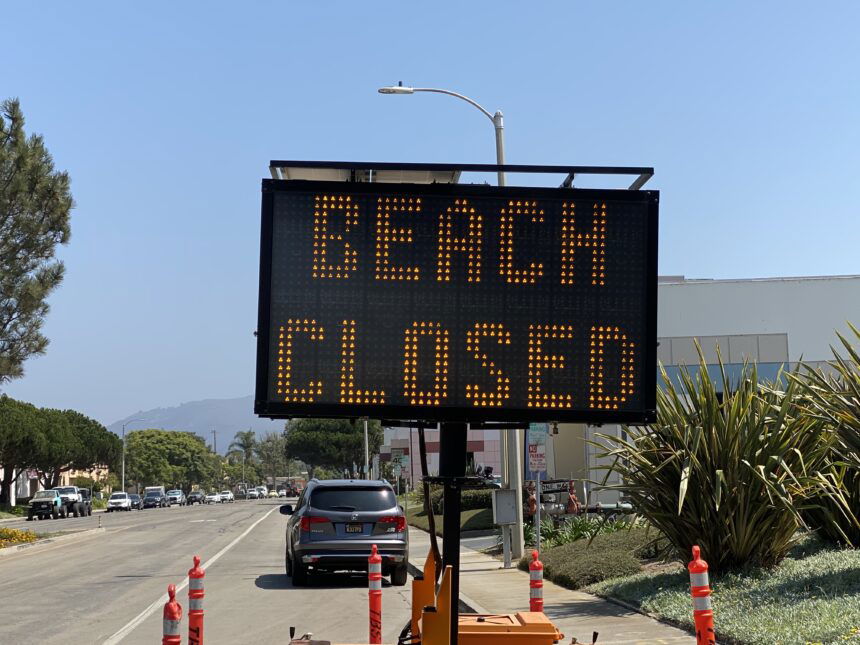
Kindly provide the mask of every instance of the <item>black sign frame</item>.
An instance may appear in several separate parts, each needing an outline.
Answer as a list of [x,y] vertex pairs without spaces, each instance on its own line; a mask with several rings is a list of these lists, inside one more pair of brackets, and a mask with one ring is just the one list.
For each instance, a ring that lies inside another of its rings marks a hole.
[[[624,423],[629,424],[646,424],[656,421],[657,341],[657,278],[659,191],[531,187],[501,187],[473,184],[381,184],[377,183],[262,179],[260,269],[257,338],[256,389],[254,408],[256,415],[275,419],[299,417],[334,418],[357,418],[422,419],[438,422],[564,422],[598,424]],[[377,405],[285,402],[270,400],[268,395],[271,303],[272,253],[274,214],[274,194],[281,191],[306,191],[396,194],[400,192],[469,197],[498,197],[508,193],[522,195],[525,190],[533,198],[629,201],[647,204],[647,237],[645,244],[647,281],[644,317],[645,338],[641,381],[642,403],[639,409],[611,411],[601,410],[527,408],[510,409],[482,407],[439,407],[381,404]]]

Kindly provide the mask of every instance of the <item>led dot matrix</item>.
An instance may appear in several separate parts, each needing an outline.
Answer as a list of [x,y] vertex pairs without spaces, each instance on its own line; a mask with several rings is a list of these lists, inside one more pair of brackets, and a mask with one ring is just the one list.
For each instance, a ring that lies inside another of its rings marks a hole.
[[295,402],[310,403],[314,402],[314,397],[322,395],[322,381],[311,380],[306,387],[293,387],[291,382],[292,376],[292,351],[294,335],[300,333],[309,335],[312,341],[324,341],[324,331],[322,326],[312,319],[289,319],[286,325],[279,327],[277,390],[278,395],[282,396],[285,402]]
[[421,211],[421,198],[405,197],[379,197],[377,201],[376,242],[375,262],[376,270],[375,276],[377,280],[419,280],[419,268],[411,266],[395,266],[390,261],[390,246],[396,243],[413,243],[413,230],[409,227],[394,227],[391,222],[391,215],[399,213],[408,213],[418,215]]
[[543,276],[543,262],[531,262],[528,269],[514,268],[514,220],[517,215],[531,215],[531,223],[544,223],[544,210],[537,207],[537,201],[508,201],[507,207],[501,209],[500,226],[500,246],[499,275],[506,278],[507,283],[524,284],[534,284],[537,278]]
[[[411,405],[439,405],[448,395],[449,339],[449,333],[437,322],[415,321],[405,332],[403,374],[404,396]],[[435,346],[434,361],[434,383],[432,391],[418,391],[417,378],[419,371],[419,341],[422,336],[432,336]]]
[[490,376],[496,376],[496,387],[495,391],[484,392],[478,384],[466,384],[466,398],[471,400],[474,406],[500,407],[510,396],[510,380],[503,372],[480,348],[480,338],[485,337],[496,338],[499,345],[511,345],[511,334],[505,330],[501,323],[484,323],[475,323],[474,329],[467,332],[467,351],[473,353],[473,358],[481,363],[482,367],[488,368]]
[[356,320],[342,320],[341,365],[340,402],[351,404],[385,404],[385,392],[381,390],[365,390],[357,389],[355,385],[356,332]]
[[[481,257],[483,242],[483,216],[464,199],[455,199],[453,207],[449,206],[439,217],[437,263],[437,280],[447,282],[451,281],[451,260],[453,252],[461,252],[466,254],[467,260],[467,282],[481,282]],[[463,215],[468,216],[468,231],[463,237],[456,237],[453,232],[455,219],[460,219]]]
[[561,283],[571,285],[575,283],[574,274],[574,261],[576,249],[580,247],[592,249],[591,284],[594,286],[605,286],[605,258],[607,209],[605,203],[594,203],[594,213],[591,231],[583,233],[576,230],[575,211],[575,204],[566,202],[562,206],[562,214]]
[[[316,195],[314,199],[314,220],[312,278],[323,278],[346,279],[357,267],[357,251],[352,249],[349,242],[343,237],[350,232],[351,228],[358,225],[358,207],[349,195]],[[344,216],[344,225],[342,233],[329,231],[329,214],[340,213]],[[343,252],[342,263],[333,263],[329,261],[330,242],[342,243]]]
[[541,377],[546,369],[565,369],[565,356],[560,354],[545,354],[543,346],[543,339],[572,339],[574,335],[574,329],[572,325],[548,324],[529,325],[528,358],[528,407],[571,408],[573,404],[573,396],[568,393],[547,393],[542,390]]
[[[590,346],[590,384],[589,407],[601,410],[618,410],[620,405],[627,401],[627,397],[634,393],[634,359],[635,343],[628,341],[626,334],[622,333],[619,327],[601,326],[591,327]],[[610,394],[605,390],[604,375],[604,352],[605,346],[610,340],[620,344],[620,392],[616,394]]]

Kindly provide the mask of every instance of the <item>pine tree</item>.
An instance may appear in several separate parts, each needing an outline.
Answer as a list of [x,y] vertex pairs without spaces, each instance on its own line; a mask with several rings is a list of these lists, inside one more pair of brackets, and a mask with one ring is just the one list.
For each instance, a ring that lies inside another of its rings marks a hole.
[[68,173],[55,171],[52,158],[39,135],[25,136],[24,117],[17,98],[0,103],[0,385],[23,375],[23,363],[31,356],[44,353],[49,341],[40,331],[49,307],[45,300],[65,276],[63,263],[55,258],[56,245],[68,243],[70,235],[70,212],[74,205],[70,190]]

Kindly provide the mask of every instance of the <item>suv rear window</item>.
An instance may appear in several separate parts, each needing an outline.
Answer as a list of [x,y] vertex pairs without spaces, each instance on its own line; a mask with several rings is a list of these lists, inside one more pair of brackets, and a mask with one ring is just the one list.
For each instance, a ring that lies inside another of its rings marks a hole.
[[384,488],[358,488],[352,487],[346,488],[322,487],[313,491],[310,504],[313,508],[321,510],[344,511],[362,511],[377,512],[391,509],[396,506],[396,500],[392,490]]

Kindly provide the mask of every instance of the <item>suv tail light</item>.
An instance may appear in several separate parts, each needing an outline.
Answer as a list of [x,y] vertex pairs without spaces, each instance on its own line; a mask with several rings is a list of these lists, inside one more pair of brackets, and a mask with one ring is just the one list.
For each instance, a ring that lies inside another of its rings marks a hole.
[[315,524],[328,522],[329,520],[323,517],[319,517],[303,516],[300,520],[300,527],[302,531],[311,532],[311,524]]
[[381,524],[395,524],[395,531],[399,533],[406,530],[406,522],[404,516],[385,516],[376,521]]

